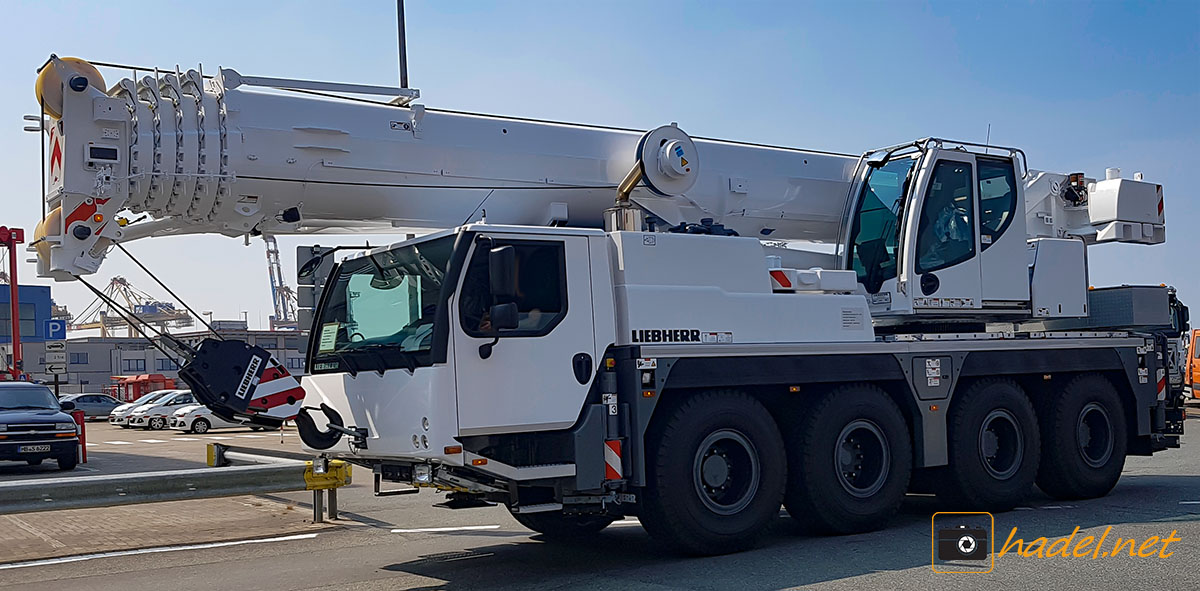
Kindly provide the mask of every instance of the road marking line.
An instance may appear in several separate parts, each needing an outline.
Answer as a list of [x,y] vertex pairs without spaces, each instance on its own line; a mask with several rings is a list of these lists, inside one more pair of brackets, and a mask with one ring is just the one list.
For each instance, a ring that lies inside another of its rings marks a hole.
[[138,440],[139,442],[146,443],[150,443],[152,444],[157,443],[161,443],[168,442],[164,440],[152,439],[144,439],[142,440]]
[[209,437],[204,437],[204,439],[217,440],[226,440],[231,439],[231,437],[221,436],[207,436]]
[[88,442],[90,443],[86,443],[86,446],[89,447],[94,447],[98,446],[98,444]]
[[102,443],[117,445],[132,445],[132,442],[122,441],[106,441]]
[[479,525],[477,526],[439,527],[431,528],[401,529],[393,529],[390,533],[435,533],[461,531],[492,530],[500,528],[500,525]]
[[245,434],[241,434],[243,435],[238,435],[235,437],[246,438],[265,438],[265,436],[259,435]]
[[42,532],[26,522],[13,516],[6,516],[4,517],[21,529],[41,539],[54,548],[62,548],[67,546],[65,544]]
[[172,440],[177,441],[196,441],[200,440],[198,438],[186,437],[174,437],[176,438],[172,438]]
[[1200,505],[1200,501],[1180,501],[1179,504],[1184,505]]
[[5,564],[0,564],[0,570],[4,570],[35,566],[42,566],[90,560],[101,558],[108,558],[141,554],[204,549],[252,544],[301,540],[315,538],[319,534],[311,533],[270,538],[174,546],[157,547],[63,557]]
[[610,526],[620,526],[637,525],[641,525],[640,521],[636,519],[626,519],[624,520],[616,521],[610,524]]

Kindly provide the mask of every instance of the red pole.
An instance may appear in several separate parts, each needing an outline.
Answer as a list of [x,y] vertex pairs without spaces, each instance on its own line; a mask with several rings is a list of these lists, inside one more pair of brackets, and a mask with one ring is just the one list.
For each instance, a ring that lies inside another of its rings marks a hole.
[[80,463],[87,463],[86,443],[85,424],[85,420],[86,416],[85,411],[77,409],[70,413],[78,427],[79,453]]
[[10,372],[14,380],[20,379],[22,366],[20,331],[19,298],[19,284],[17,274],[17,245],[24,242],[23,229],[0,226],[0,244],[7,246],[8,250],[10,271],[9,271],[12,336],[12,352],[13,362],[10,368]]

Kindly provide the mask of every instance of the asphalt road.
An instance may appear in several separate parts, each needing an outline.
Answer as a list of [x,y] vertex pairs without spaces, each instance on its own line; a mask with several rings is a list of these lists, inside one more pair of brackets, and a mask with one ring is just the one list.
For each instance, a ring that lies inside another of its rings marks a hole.
[[[377,498],[370,495],[369,480],[359,471],[358,484],[343,490],[340,499],[345,527],[255,543],[139,553],[0,569],[0,588],[161,590],[170,589],[563,589],[774,589],[800,587],[824,589],[976,589],[982,587],[1057,589],[1152,587],[1179,589],[1200,587],[1200,418],[1189,420],[1183,448],[1148,458],[1130,458],[1121,482],[1108,497],[1064,504],[1040,496],[1016,511],[995,515],[996,545],[1002,545],[1013,526],[1021,539],[1065,537],[1080,526],[1073,543],[1089,535],[1099,538],[1110,525],[1105,553],[1119,536],[1139,541],[1176,532],[1169,557],[1159,558],[1160,542],[1149,556],[1025,558],[1011,553],[996,560],[992,573],[938,574],[931,570],[931,515],[938,508],[931,498],[911,497],[889,528],[860,536],[810,537],[799,534],[784,515],[761,548],[739,554],[709,558],[688,558],[665,553],[634,521],[618,522],[585,544],[551,544],[517,525],[502,507],[452,511],[429,506],[441,498],[432,494]],[[304,507],[310,496],[299,493],[279,496]],[[164,443],[123,446],[135,450],[167,450]]]

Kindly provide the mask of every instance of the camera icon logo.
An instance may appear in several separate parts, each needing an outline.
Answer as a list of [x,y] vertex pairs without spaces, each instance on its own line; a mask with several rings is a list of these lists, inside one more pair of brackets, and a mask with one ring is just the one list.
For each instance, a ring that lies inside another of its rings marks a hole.
[[993,542],[994,519],[990,513],[940,512],[932,516],[932,570],[941,573],[990,573],[994,565],[994,557],[991,553]]

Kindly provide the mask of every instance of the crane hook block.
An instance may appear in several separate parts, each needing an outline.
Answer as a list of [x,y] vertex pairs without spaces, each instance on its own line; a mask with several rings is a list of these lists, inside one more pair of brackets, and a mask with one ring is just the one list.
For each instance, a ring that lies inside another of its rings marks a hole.
[[640,140],[637,151],[638,160],[642,165],[645,183],[652,192],[664,196],[676,196],[684,194],[694,186],[700,171],[700,163],[694,142],[684,131],[672,124],[659,127],[646,133]]
[[197,399],[217,415],[228,420],[248,421],[253,424],[275,427],[294,417],[304,398],[304,391],[298,379],[290,374],[267,350],[238,340],[220,340],[209,338],[201,342],[194,357],[180,368],[179,377],[189,385]]

